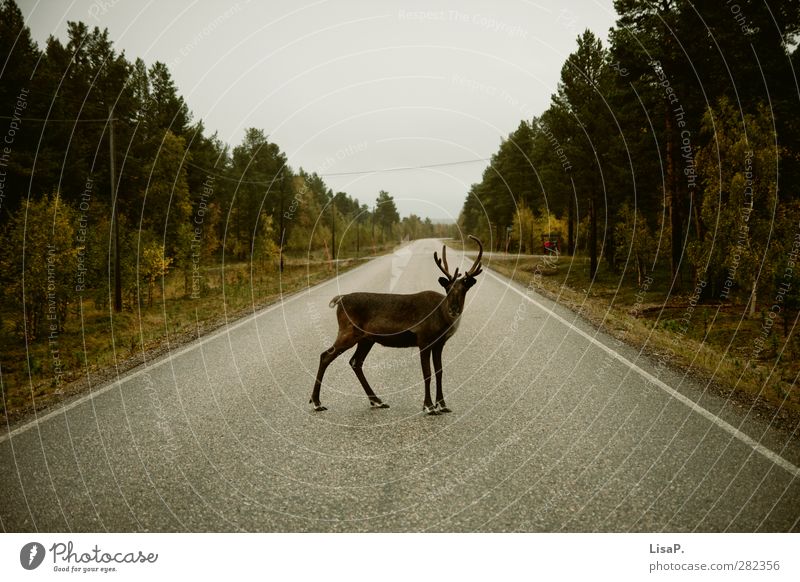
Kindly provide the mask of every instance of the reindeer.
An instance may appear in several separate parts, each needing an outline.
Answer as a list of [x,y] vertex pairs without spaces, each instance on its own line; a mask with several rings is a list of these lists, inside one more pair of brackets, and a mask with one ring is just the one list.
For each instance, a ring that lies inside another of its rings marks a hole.
[[[365,359],[375,343],[390,347],[419,347],[425,387],[423,411],[430,415],[452,412],[445,403],[442,390],[442,351],[446,342],[456,331],[464,305],[466,293],[476,282],[476,278],[482,271],[481,262],[483,247],[480,240],[470,234],[479,246],[479,253],[471,268],[460,278],[457,268],[451,276],[446,257],[446,247],[443,245],[441,260],[434,251],[434,262],[446,276],[437,279],[446,292],[446,296],[434,291],[425,291],[413,294],[395,294],[359,292],[335,296],[328,305],[332,308],[337,306],[338,334],[334,344],[320,355],[320,362],[310,402],[316,411],[327,410],[320,402],[320,392],[322,380],[327,367],[340,355],[355,345],[356,350],[349,363],[367,395],[372,408],[388,408],[370,387],[362,368]],[[431,372],[430,361],[432,355],[436,380],[436,405],[432,402],[430,392]]]

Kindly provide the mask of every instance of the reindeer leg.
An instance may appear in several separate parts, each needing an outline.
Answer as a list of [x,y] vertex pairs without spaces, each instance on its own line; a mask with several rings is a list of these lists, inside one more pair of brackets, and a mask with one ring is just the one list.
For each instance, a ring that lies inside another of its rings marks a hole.
[[431,368],[430,364],[431,350],[428,346],[420,349],[421,362],[422,366],[424,380],[425,392],[423,411],[428,413],[430,415],[438,415],[431,399],[430,391],[431,375]]
[[328,409],[320,404],[320,394],[322,379],[327,368],[337,357],[355,345],[356,341],[351,334],[344,335],[340,333],[333,346],[321,353],[319,366],[312,394],[309,402],[314,405],[314,411],[324,411]]
[[365,339],[358,342],[355,354],[349,361],[350,365],[354,371],[368,397],[371,406],[375,408],[389,408],[388,404],[383,403],[376,395],[371,388],[363,372],[362,366],[364,361],[374,344],[372,340]]
[[447,406],[443,397],[442,384],[442,356],[443,344],[439,344],[433,348],[432,353],[436,384],[436,408],[439,413],[448,413],[452,411]]

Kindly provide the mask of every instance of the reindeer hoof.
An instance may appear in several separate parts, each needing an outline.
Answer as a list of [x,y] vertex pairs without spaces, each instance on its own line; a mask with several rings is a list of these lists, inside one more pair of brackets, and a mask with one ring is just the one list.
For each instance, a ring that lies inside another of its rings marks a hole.
[[378,409],[385,409],[389,408],[389,405],[380,401],[370,401],[370,404],[371,408]]
[[442,404],[437,404],[437,409],[439,413],[451,413],[452,411],[446,405]]
[[326,407],[320,404],[316,404],[315,406],[314,404],[314,411],[317,412],[326,411],[327,409]]
[[424,406],[423,408],[423,412],[425,412],[429,415],[433,416],[435,415],[439,415],[439,413],[436,409],[435,406]]

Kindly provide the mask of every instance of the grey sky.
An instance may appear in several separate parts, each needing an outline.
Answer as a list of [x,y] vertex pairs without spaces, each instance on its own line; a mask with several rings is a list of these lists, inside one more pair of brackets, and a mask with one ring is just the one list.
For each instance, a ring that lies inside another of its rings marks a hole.
[[371,204],[381,188],[393,194],[402,215],[412,212],[436,218],[457,218],[469,185],[480,180],[485,161],[408,171],[336,176],[330,174],[376,169],[428,165],[490,157],[501,141],[524,119],[541,113],[547,106],[566,56],[576,48],[575,37],[588,27],[604,39],[615,18],[611,0],[556,1],[552,0],[363,2],[347,1],[258,2],[164,1],[80,0],[72,3],[17,0],[40,47],[50,33],[64,40],[67,19],[108,28],[118,50],[124,50],[128,57],[167,63],[193,114],[230,145],[238,144],[246,127],[262,127],[287,154],[291,166],[324,174],[327,185]]

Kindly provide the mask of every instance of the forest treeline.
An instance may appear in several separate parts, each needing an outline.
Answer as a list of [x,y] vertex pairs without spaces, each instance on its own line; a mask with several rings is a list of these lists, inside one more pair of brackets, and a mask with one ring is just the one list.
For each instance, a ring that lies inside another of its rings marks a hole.
[[251,261],[261,270],[281,268],[283,255],[324,259],[365,254],[392,241],[436,235],[441,228],[413,214],[401,220],[391,194],[381,191],[374,202],[363,203],[344,192],[333,192],[318,174],[289,168],[286,155],[261,128],[248,128],[241,143],[231,148],[194,118],[164,63],[130,59],[115,49],[107,31],[78,22],[69,22],[66,43],[51,36],[41,50],[34,41],[14,0],[5,0],[0,7],[0,220],[3,250],[0,254],[0,276],[5,312],[26,316],[15,328],[29,338],[44,338],[51,325],[60,330],[77,295],[91,297],[99,304],[115,303],[116,264],[123,308],[130,309],[143,298],[152,297],[152,288],[166,272],[183,272],[186,296],[201,293],[204,266]]
[[764,2],[760,0],[615,0],[617,19],[606,46],[589,29],[577,38],[577,49],[564,61],[558,86],[547,110],[534,119],[526,119],[503,141],[478,183],[471,186],[459,220],[462,229],[492,240],[493,248],[541,254],[543,234],[557,233],[562,239],[562,252],[588,255],[588,279],[602,267],[644,282],[652,272],[666,273],[674,291],[698,289],[703,300],[741,300],[750,313],[776,305],[775,312],[798,308],[800,231],[797,189],[800,177],[800,95],[798,91],[800,8],[797,2]]

